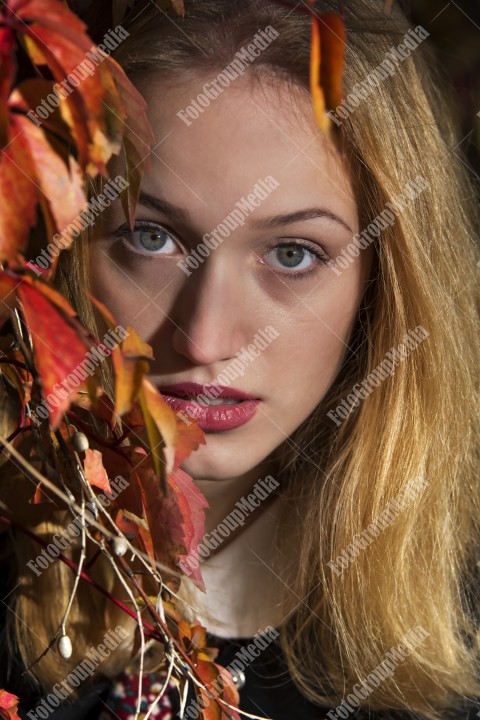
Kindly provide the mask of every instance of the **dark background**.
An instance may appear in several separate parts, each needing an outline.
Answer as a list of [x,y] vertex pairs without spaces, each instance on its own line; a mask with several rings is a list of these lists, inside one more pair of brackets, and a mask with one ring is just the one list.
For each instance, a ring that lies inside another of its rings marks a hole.
[[423,25],[431,35],[426,41],[434,46],[444,80],[453,92],[454,111],[457,115],[459,124],[459,133],[458,144],[451,149],[467,166],[480,194],[480,114],[480,46],[480,0],[410,0],[401,4],[414,23]]
[[[445,85],[451,91],[453,110],[457,115],[459,130],[458,144],[451,149],[466,165],[480,195],[480,115],[476,114],[480,112],[480,0],[395,0],[411,19],[413,25],[421,24],[431,33],[427,41],[435,49]],[[69,4],[80,16],[88,8],[107,13],[111,12],[112,2],[124,7],[132,6],[135,0],[69,0]],[[348,0],[343,0],[344,5],[348,8]],[[298,5],[303,4],[305,0],[298,0]],[[111,15],[106,26],[110,27]],[[321,0],[318,0],[317,6],[321,7]],[[149,0],[154,4],[155,0]]]

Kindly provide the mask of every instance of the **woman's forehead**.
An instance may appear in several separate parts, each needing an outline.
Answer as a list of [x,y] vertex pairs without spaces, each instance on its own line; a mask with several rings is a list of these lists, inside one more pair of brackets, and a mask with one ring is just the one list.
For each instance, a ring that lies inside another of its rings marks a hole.
[[140,90],[148,102],[150,119],[156,138],[149,169],[144,179],[143,187],[151,194],[160,188],[162,197],[173,204],[183,203],[192,208],[215,207],[219,213],[226,212],[243,196],[250,193],[257,182],[272,176],[279,186],[269,199],[270,211],[285,211],[285,203],[291,203],[293,212],[299,205],[306,207],[320,200],[333,211],[344,215],[345,223],[355,226],[357,213],[351,179],[339,154],[316,125],[309,97],[300,89],[286,83],[266,88],[264,84],[240,78],[237,84],[202,108],[196,100],[206,80],[195,80],[172,87],[150,76],[149,81],[140,84]]

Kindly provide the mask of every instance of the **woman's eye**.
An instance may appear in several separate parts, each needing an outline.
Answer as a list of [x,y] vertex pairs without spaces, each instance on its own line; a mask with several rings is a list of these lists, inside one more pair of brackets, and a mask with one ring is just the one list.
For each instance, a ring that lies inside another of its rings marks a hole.
[[155,225],[140,224],[136,223],[132,232],[128,227],[123,227],[118,230],[116,234],[124,239],[135,251],[144,255],[152,255],[171,254],[178,250],[178,244],[170,232],[161,226]]
[[290,270],[299,272],[311,270],[321,262],[326,263],[328,259],[321,253],[320,249],[317,251],[309,248],[301,244],[300,243],[283,243],[268,251],[265,255],[266,263],[274,268],[282,270]]

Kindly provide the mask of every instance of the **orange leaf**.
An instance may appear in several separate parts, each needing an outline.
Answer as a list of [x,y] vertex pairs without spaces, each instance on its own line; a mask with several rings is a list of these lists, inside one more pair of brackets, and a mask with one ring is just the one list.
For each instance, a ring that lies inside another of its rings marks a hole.
[[323,88],[327,109],[334,109],[341,103],[343,95],[343,86],[345,43],[345,23],[339,14],[334,12],[321,13],[319,18],[321,37],[321,54],[320,83]]
[[147,361],[140,357],[132,358],[125,357],[119,348],[115,348],[112,353],[112,357],[115,374],[115,414],[120,417],[130,410],[134,402],[137,398],[141,389],[144,376],[149,371],[149,365]]
[[[134,328],[128,326],[125,338],[119,347],[115,347],[112,352],[112,358],[115,376],[115,413],[120,417],[131,410],[133,404],[139,395],[144,376],[149,370],[149,362],[153,357],[152,348],[140,338]],[[103,303],[88,294],[91,300],[95,304],[108,328],[113,330],[116,326],[113,316]]]
[[150,445],[154,466],[159,477],[164,473],[168,474],[175,467],[175,449],[178,443],[179,436],[176,416],[174,412],[162,397],[160,392],[144,377],[139,398]]
[[192,420],[189,426],[177,416],[177,424],[178,440],[175,452],[174,469],[178,468],[187,457],[202,444],[206,444],[205,434],[199,425],[197,421]]
[[200,678],[209,691],[209,693],[195,685],[195,691],[197,698],[202,697],[205,707],[203,716],[203,720],[227,720],[228,717],[232,720],[240,720],[240,715],[234,711],[226,708],[214,700],[211,696],[218,697],[237,708],[239,701],[239,694],[230,674],[226,669],[212,661],[202,650],[195,654],[196,658],[196,670]]
[[102,455],[98,450],[87,449],[85,453],[84,468],[85,474],[90,484],[91,485],[97,487],[106,492],[111,493],[111,489],[107,473],[103,464]]
[[[341,103],[343,90],[344,57],[345,49],[345,27],[343,19],[337,13],[331,12],[312,15],[310,69],[310,87],[315,115],[319,127],[326,133],[330,131],[332,123],[326,112],[335,108]],[[308,4],[313,5],[312,0]]]

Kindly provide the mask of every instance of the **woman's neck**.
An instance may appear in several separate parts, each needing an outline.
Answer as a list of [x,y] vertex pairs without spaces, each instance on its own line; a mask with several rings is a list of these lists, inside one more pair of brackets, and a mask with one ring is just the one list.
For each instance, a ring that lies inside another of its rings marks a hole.
[[[268,458],[250,471],[240,476],[221,480],[213,480],[202,478],[193,478],[195,484],[204,495],[209,505],[205,512],[205,533],[210,533],[218,527],[235,507],[237,503],[252,492],[257,484],[261,488],[262,482],[268,475],[276,477],[277,461],[273,458]],[[254,511],[258,518],[261,514],[262,504]]]
[[[224,637],[249,637],[269,625],[276,627],[284,623],[287,615],[298,603],[298,598],[290,588],[295,570],[295,550],[298,546],[294,539],[288,545],[288,551],[277,549],[275,541],[275,533],[280,521],[284,518],[284,498],[273,490],[268,495],[268,485],[264,480],[269,474],[275,479],[274,462],[270,459],[244,476],[223,481],[194,480],[205,495],[210,506],[207,510],[205,531],[211,538],[214,548],[211,552],[206,545],[200,567],[206,588],[206,595],[193,588],[191,600],[197,611],[197,616],[210,633]],[[249,495],[255,486],[264,497],[251,511],[245,523],[233,528],[230,535],[222,541],[221,532],[214,532],[235,507],[238,500]]]

